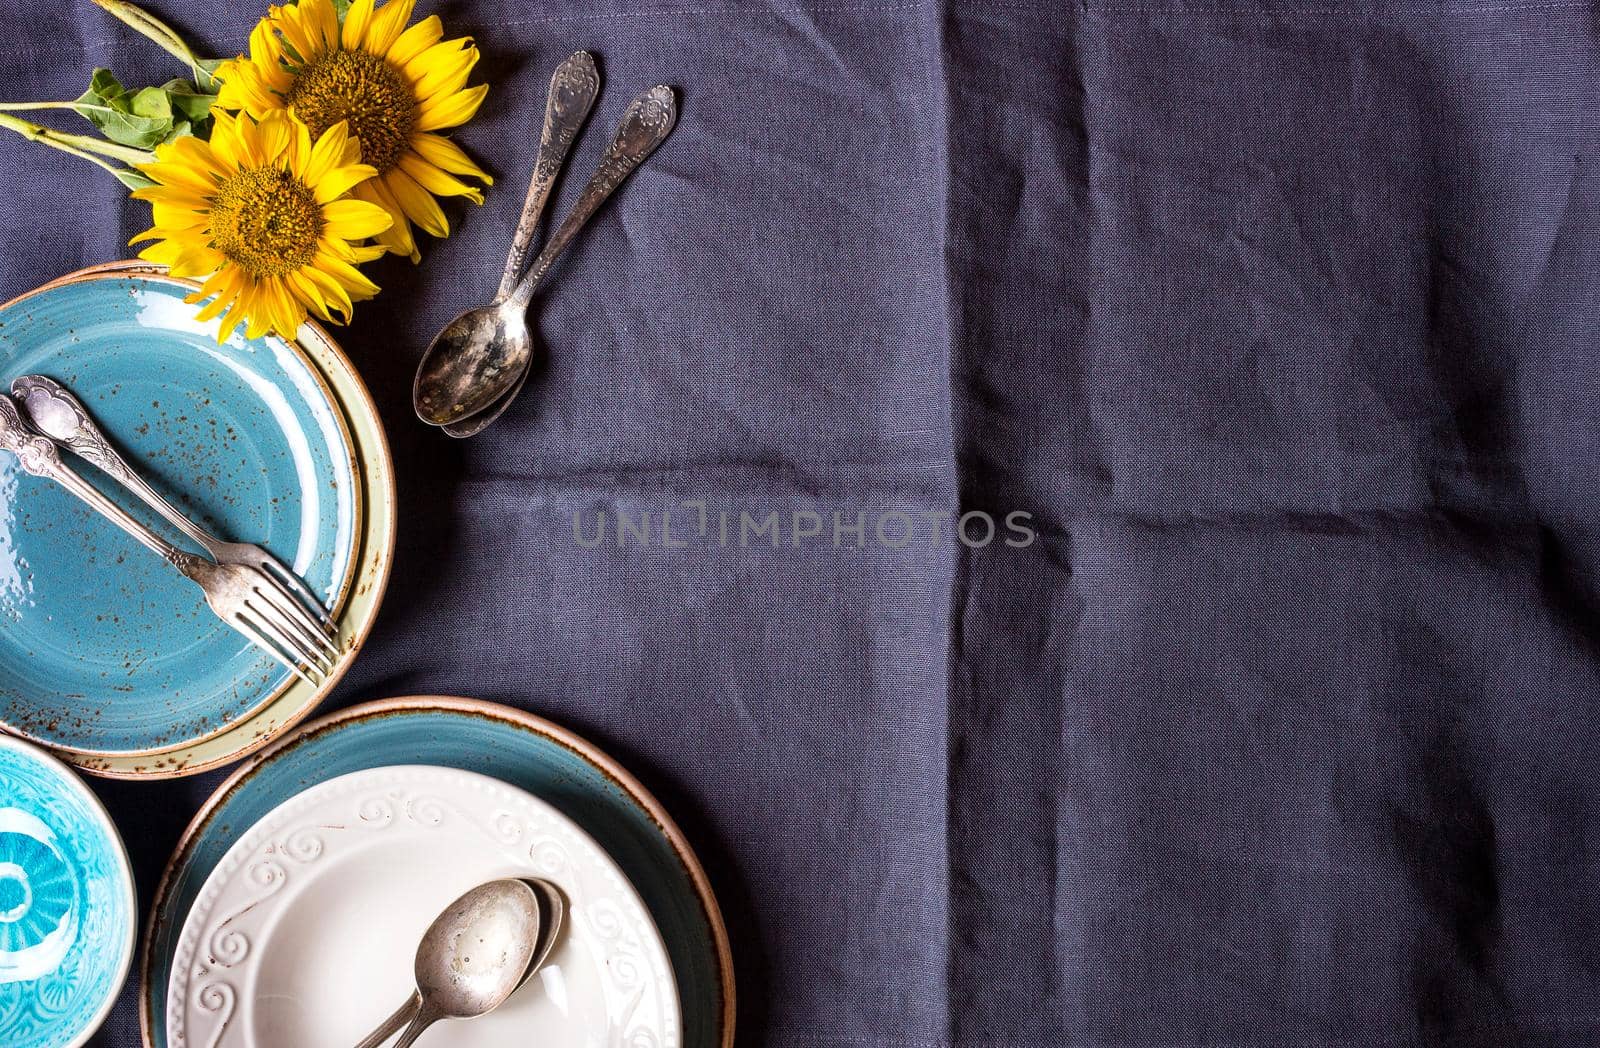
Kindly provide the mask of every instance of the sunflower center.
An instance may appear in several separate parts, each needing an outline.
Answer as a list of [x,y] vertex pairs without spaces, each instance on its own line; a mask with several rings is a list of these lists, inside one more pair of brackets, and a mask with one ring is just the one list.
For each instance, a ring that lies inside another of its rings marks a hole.
[[222,184],[211,204],[211,245],[254,277],[281,276],[299,269],[314,260],[323,224],[322,212],[311,190],[287,171],[269,167],[242,171]]
[[417,120],[417,101],[410,86],[398,70],[381,57],[361,50],[330,50],[312,60],[300,70],[286,99],[308,126],[313,140],[341,121],[348,121],[350,134],[360,140],[362,161],[385,173],[394,166],[405,151]]

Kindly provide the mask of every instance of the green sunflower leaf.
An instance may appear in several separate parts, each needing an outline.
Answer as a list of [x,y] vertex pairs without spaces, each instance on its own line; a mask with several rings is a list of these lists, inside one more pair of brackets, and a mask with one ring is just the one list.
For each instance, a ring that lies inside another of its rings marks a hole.
[[147,87],[138,91],[131,96],[129,105],[132,115],[165,123],[169,128],[173,117],[171,101],[166,91],[159,87]]
[[96,127],[111,141],[143,150],[204,127],[216,96],[205,92],[184,79],[174,79],[160,86],[129,91],[109,69],[96,69],[86,92],[72,103],[72,108]]
[[210,108],[216,102],[217,95],[198,90],[192,83],[182,79],[174,79],[161,86],[167,94],[172,110],[196,124],[209,118]]
[[111,173],[130,190],[134,190],[147,187],[155,184],[152,180],[136,171],[129,169],[114,169]]
[[130,94],[110,70],[97,68],[92,75],[89,89],[73,102],[73,108],[113,142],[136,148],[147,149],[164,139],[172,127],[171,107],[164,93],[158,89],[147,89]]

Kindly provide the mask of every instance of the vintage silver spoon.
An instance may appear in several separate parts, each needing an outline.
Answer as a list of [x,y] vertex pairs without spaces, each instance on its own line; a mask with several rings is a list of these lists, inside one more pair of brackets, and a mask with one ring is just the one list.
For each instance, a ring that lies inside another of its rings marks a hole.
[[[540,894],[523,880],[501,879],[477,886],[452,903],[430,925],[418,946],[413,966],[417,989],[403,1010],[411,1013],[410,1023],[394,1048],[408,1048],[429,1026],[444,1018],[472,1018],[488,1013],[505,1001],[522,984],[540,940]],[[376,1048],[387,1036],[382,1027],[360,1043],[362,1048]]]
[[[517,987],[519,990],[543,966],[553,950],[563,928],[565,917],[565,898],[556,886],[542,879],[530,878],[524,882],[541,897],[541,920],[540,941]],[[418,1005],[417,994],[410,998],[363,1041],[356,1048],[378,1048],[410,1020]]]
[[561,63],[552,76],[534,169],[497,292],[490,304],[457,317],[452,327],[467,317],[488,313],[505,302],[514,292],[535,233],[553,187],[572,145],[591,112],[599,94],[601,81],[592,56],[580,50]]
[[493,415],[470,432],[478,432],[501,413],[520,387],[531,363],[533,339],[526,322],[527,304],[561,254],[610,195],[665,139],[676,121],[676,103],[671,87],[657,86],[641,94],[629,105],[612,142],[572,212],[559,227],[509,297],[462,314],[448,324],[426,351],[414,384],[414,410],[423,421],[443,427],[493,409]]

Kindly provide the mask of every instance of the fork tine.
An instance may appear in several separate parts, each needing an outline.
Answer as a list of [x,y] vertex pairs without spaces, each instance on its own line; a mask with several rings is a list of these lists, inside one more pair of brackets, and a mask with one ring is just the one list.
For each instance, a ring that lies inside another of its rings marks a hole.
[[253,600],[245,599],[240,608],[240,614],[249,616],[253,626],[272,641],[283,651],[289,654],[309,672],[324,676],[327,671],[320,660],[316,659],[301,640],[288,633],[283,627],[266,616]]
[[273,628],[291,644],[301,659],[314,666],[325,674],[331,672],[335,663],[324,647],[326,641],[324,636],[308,629],[300,622],[286,615],[279,602],[288,599],[264,592],[257,587],[244,603],[264,624]]
[[273,556],[263,551],[262,562],[265,569],[274,580],[280,583],[310,611],[324,631],[337,638],[339,630],[338,624],[318,598],[301,579]]
[[307,670],[284,654],[265,636],[256,629],[253,623],[242,614],[236,614],[234,618],[229,620],[229,624],[248,639],[252,643],[290,671],[301,680],[316,688],[320,683],[308,674]]
[[330,659],[336,661],[341,653],[336,638],[328,635],[298,600],[269,575],[263,572],[258,575],[258,583],[251,590],[281,618],[297,628],[297,633],[302,636]]

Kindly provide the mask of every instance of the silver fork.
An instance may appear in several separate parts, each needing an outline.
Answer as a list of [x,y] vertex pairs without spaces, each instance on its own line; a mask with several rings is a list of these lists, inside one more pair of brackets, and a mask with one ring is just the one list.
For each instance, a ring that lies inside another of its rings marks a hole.
[[338,652],[316,622],[294,598],[286,596],[260,570],[237,564],[222,565],[175,547],[138,521],[63,463],[56,445],[48,438],[30,430],[13,398],[0,393],[0,449],[14,453],[27,473],[54,480],[160,556],[203,590],[208,607],[220,618],[307,683],[317,686],[332,672]]
[[98,428],[85,406],[63,385],[43,375],[27,375],[12,381],[11,390],[33,428],[111,476],[204,550],[220,565],[239,565],[260,570],[286,594],[296,598],[315,614],[318,626],[336,640],[338,628],[316,597],[296,575],[260,546],[219,540],[198,526],[154,490],[114,448],[104,433]]

